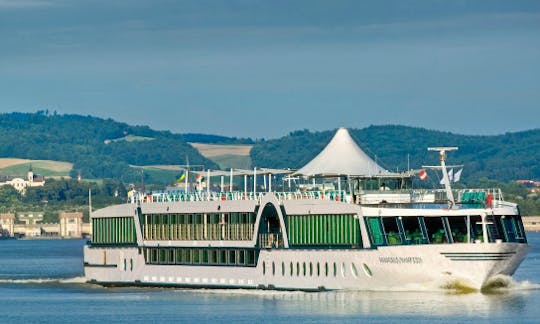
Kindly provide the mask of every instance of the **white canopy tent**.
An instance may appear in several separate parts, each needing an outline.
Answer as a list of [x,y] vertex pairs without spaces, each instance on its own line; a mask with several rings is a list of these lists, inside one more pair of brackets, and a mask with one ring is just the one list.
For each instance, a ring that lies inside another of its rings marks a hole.
[[294,175],[299,175],[311,177],[336,177],[340,176],[363,177],[371,177],[390,173],[380,166],[364,152],[355,142],[350,135],[347,129],[340,128],[326,147],[312,160],[303,167],[295,172]]

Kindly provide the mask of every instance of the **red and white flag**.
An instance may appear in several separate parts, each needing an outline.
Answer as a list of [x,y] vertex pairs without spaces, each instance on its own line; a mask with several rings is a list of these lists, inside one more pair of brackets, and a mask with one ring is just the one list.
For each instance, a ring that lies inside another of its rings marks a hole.
[[420,171],[418,175],[418,177],[422,180],[427,180],[428,176],[426,170],[424,169]]

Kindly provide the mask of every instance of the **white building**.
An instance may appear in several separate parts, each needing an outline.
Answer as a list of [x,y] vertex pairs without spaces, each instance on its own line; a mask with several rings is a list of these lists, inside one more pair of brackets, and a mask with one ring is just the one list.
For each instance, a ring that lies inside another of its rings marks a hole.
[[45,180],[43,176],[39,175],[35,175],[32,170],[32,168],[30,168],[27,174],[27,178],[25,179],[18,177],[13,178],[4,182],[0,182],[0,185],[10,185],[14,187],[18,191],[22,194],[26,193],[25,192],[27,187],[36,187],[45,185]]

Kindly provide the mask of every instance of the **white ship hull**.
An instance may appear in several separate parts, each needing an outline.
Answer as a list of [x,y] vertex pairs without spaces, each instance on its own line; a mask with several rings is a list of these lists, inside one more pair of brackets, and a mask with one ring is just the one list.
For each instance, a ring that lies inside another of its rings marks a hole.
[[85,247],[85,276],[91,282],[107,285],[131,285],[185,287],[190,288],[239,288],[316,291],[345,289],[358,290],[395,290],[419,287],[438,287],[455,284],[479,290],[499,275],[511,276],[527,254],[528,245],[513,243],[417,245],[382,247],[375,249],[349,250],[307,250],[285,249],[261,250],[255,267],[233,266],[155,265],[146,264],[143,256],[137,247],[129,248],[105,248]]

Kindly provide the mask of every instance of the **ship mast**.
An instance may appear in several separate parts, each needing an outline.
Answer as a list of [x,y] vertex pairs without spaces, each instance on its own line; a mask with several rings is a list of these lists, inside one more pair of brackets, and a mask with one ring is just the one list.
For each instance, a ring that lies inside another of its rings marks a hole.
[[450,181],[448,174],[446,163],[446,151],[454,151],[458,150],[458,147],[428,147],[428,151],[439,151],[440,163],[442,164],[438,167],[430,166],[424,166],[430,168],[439,168],[442,170],[443,182],[449,203],[449,208],[456,208],[455,204],[455,200],[452,191]]

